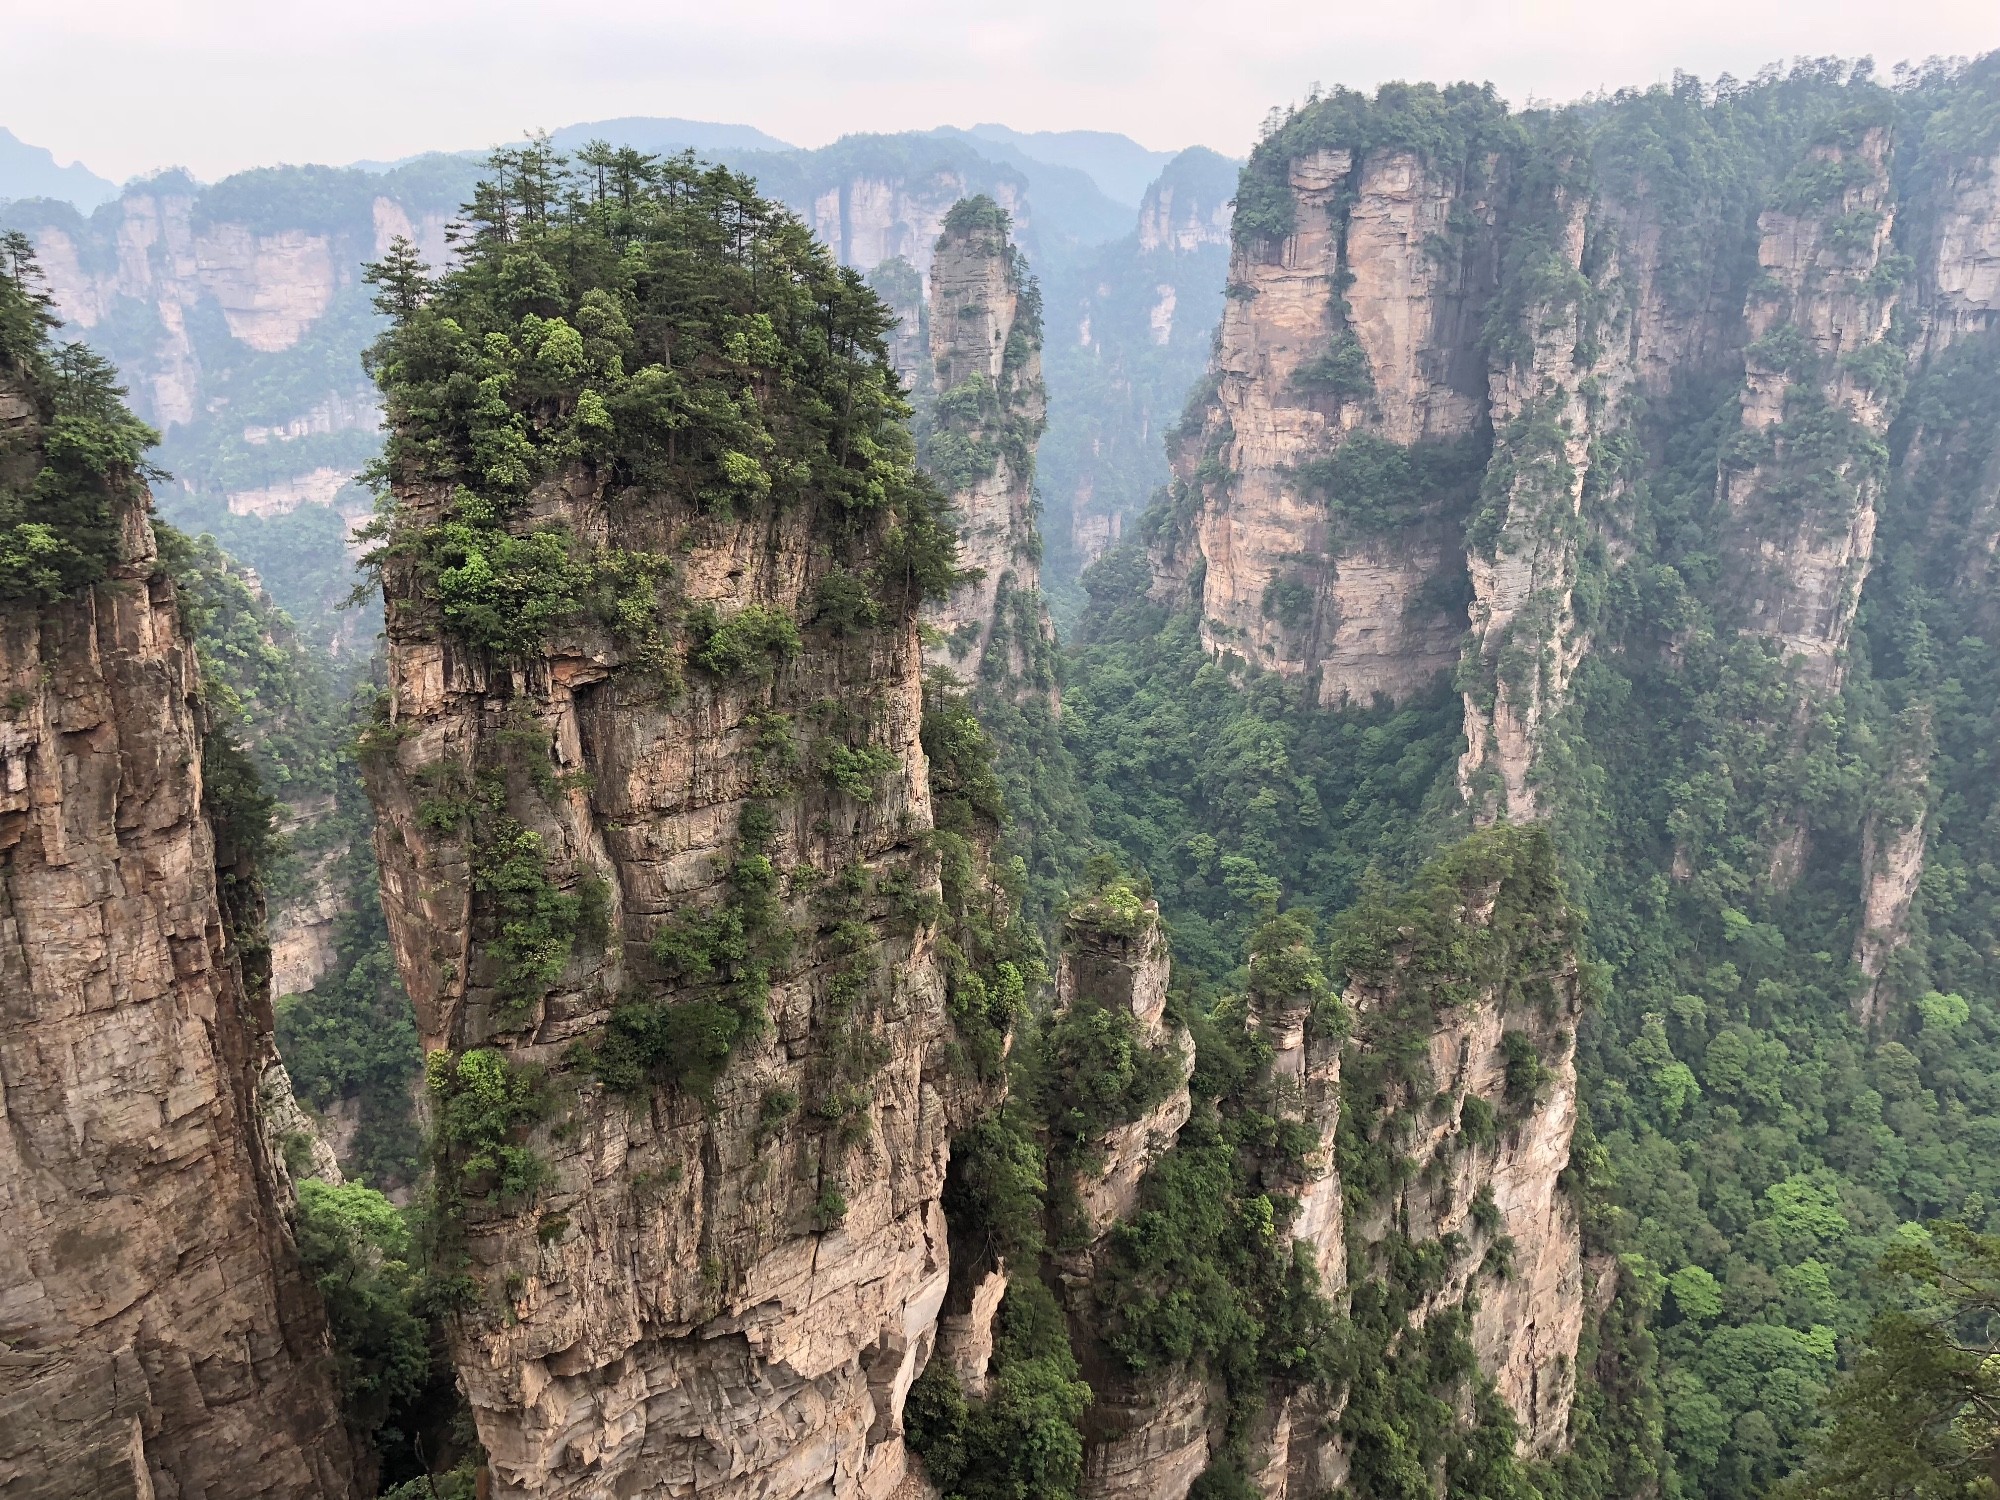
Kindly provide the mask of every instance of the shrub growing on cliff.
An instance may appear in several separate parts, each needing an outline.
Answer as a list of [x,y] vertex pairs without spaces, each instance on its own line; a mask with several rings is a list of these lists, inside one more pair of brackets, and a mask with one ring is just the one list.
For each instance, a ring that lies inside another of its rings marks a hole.
[[525,1142],[528,1131],[547,1116],[552,1105],[548,1083],[536,1068],[512,1062],[497,1050],[475,1049],[458,1054],[432,1052],[426,1059],[426,1087],[430,1101],[440,1200],[451,1211],[471,1195],[492,1203],[510,1206],[531,1196],[548,1178],[548,1164]]
[[431,1363],[428,1327],[415,1308],[421,1279],[412,1266],[412,1239],[402,1214],[379,1193],[358,1182],[335,1186],[312,1178],[299,1183],[295,1228],[301,1263],[327,1305],[347,1419],[356,1432],[371,1437],[396,1411],[416,1398],[429,1380]]

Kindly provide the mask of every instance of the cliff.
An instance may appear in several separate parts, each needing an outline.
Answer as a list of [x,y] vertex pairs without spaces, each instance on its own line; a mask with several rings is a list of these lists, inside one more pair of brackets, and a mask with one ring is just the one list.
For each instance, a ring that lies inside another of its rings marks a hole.
[[920,458],[952,495],[962,566],[975,575],[953,589],[948,598],[926,612],[925,622],[945,639],[926,653],[928,662],[974,683],[987,677],[1047,692],[1052,686],[1053,633],[1039,595],[1041,543],[1036,525],[1035,448],[1045,425],[1047,401],[1041,373],[1041,298],[1009,236],[1007,215],[992,199],[974,198],[959,202],[947,217],[930,266],[929,312],[931,415],[920,436]]
[[[1465,706],[1459,795],[1481,818],[1540,814],[1539,767],[1549,727],[1560,716],[1608,576],[1634,548],[1633,485],[1658,458],[1660,404],[1740,366],[1739,434],[1721,449],[1714,479],[1732,627],[1769,641],[1810,697],[1838,692],[1851,624],[1870,565],[1892,422],[1910,360],[1988,319],[1987,156],[1949,158],[1904,188],[1923,216],[1905,227],[1877,94],[1814,133],[1772,143],[1745,213],[1664,172],[1634,166],[1632,136],[1649,128],[1635,99],[1591,128],[1563,115],[1514,119],[1479,90],[1396,87],[1371,100],[1342,92],[1297,112],[1264,142],[1245,174],[1211,396],[1177,441],[1175,493],[1151,542],[1154,597],[1198,607],[1206,649],[1309,684],[1323,706],[1417,699],[1453,672]],[[1890,328],[1900,306],[1923,332],[1918,350]]]
[[[242,843],[254,837],[260,806],[228,803],[230,769],[204,741],[207,722],[190,630],[157,555],[134,465],[144,434],[83,371],[51,398],[44,353],[0,348],[0,524],[10,568],[0,592],[0,932],[0,1064],[8,1128],[0,1155],[0,1203],[9,1227],[0,1256],[0,1487],[20,1496],[343,1496],[356,1491],[355,1465],[336,1402],[324,1312],[301,1271],[288,1224],[292,1192],[259,1087],[291,1104],[274,1047],[256,900]],[[101,444],[93,471],[44,443],[50,423]],[[50,570],[22,579],[19,525],[39,525]],[[23,522],[17,506],[27,484],[37,484],[42,520]]]
[[369,514],[365,494],[345,487],[379,447],[379,409],[355,358],[371,333],[361,263],[379,258],[398,235],[411,239],[434,265],[448,258],[444,228],[471,182],[470,170],[431,163],[386,174],[319,168],[278,168],[245,173],[208,188],[174,172],[134,185],[87,219],[51,204],[10,206],[6,218],[32,238],[58,312],[75,336],[87,339],[128,373],[136,413],[162,431],[164,461],[180,482],[164,498],[170,511],[198,500],[243,517],[281,515],[305,505],[334,506],[349,523]]
[[1875,274],[1888,245],[1895,209],[1889,201],[1887,130],[1874,127],[1850,142],[1816,146],[1759,220],[1758,281],[1743,313],[1747,335],[1740,440],[1725,453],[1718,498],[1735,524],[1730,557],[1748,629],[1774,640],[1808,692],[1827,695],[1840,687],[1848,635],[1872,555],[1891,395],[1901,393],[1903,351],[1884,343],[1896,301],[1897,283]]
[[1493,212],[1479,186],[1432,172],[1408,150],[1362,152],[1331,146],[1301,152],[1283,165],[1289,232],[1270,239],[1240,230],[1214,363],[1215,394],[1176,459],[1179,523],[1156,562],[1162,598],[1188,588],[1197,574],[1204,644],[1291,677],[1318,676],[1317,700],[1328,705],[1413,697],[1455,662],[1465,617],[1447,587],[1464,554],[1451,509],[1487,443],[1476,341],[1481,307],[1494,279],[1491,247],[1472,237],[1444,238],[1455,217],[1478,224]]
[[1196,1062],[1191,1036],[1165,1019],[1170,967],[1167,943],[1156,905],[1116,882],[1073,907],[1065,922],[1049,1063],[1060,1077],[1085,1071],[1077,1064],[1100,1054],[1082,1042],[1091,1031],[1116,1035],[1130,1051],[1132,1076],[1121,1098],[1098,1110],[1078,1109],[1067,1092],[1053,1115],[1051,1161],[1060,1234],[1055,1262],[1093,1399],[1084,1426],[1083,1495],[1095,1497],[1183,1494],[1207,1465],[1210,1421],[1208,1384],[1200,1368],[1164,1371],[1135,1380],[1104,1350],[1088,1292],[1106,1257],[1110,1234],[1137,1214],[1143,1178],[1172,1147],[1194,1108],[1187,1084]]
[[[1076,1182],[1075,1222],[1053,1256],[1093,1401],[1084,1421],[1084,1495],[1182,1497],[1207,1471],[1234,1469],[1263,1496],[1311,1496],[1380,1473],[1387,1432],[1447,1451],[1486,1416],[1487,1387],[1511,1420],[1522,1455],[1549,1456],[1565,1445],[1584,1310],[1580,1217],[1563,1184],[1577,1108],[1574,1030],[1583,1004],[1574,919],[1563,902],[1545,832],[1502,829],[1460,843],[1399,892],[1379,894],[1339,919],[1330,950],[1342,984],[1330,982],[1312,926],[1294,914],[1268,921],[1254,937],[1246,994],[1210,1019],[1210,1077],[1247,1067],[1220,1095],[1209,1085],[1190,1101],[1184,1064],[1135,1089],[1117,1124],[1078,1130],[1090,1166]],[[1062,974],[1068,999],[1101,993],[1119,1015],[1151,1015],[1168,977],[1150,911],[1134,902],[1124,924],[1108,928],[1103,898],[1071,927]],[[1447,1415],[1397,1404],[1392,1378],[1409,1346],[1431,1339],[1435,1376],[1456,1391]],[[1042,1068],[1062,1079],[1070,1011],[1061,1012]],[[1063,1107],[1051,1112],[1051,1174],[1064,1162]],[[1230,1225],[1263,1224],[1266,1243],[1233,1247]],[[1317,1338],[1345,1339],[1346,1355],[1329,1365]],[[1244,1028],[1238,1043],[1224,1042],[1230,1017]]]
[[[950,1269],[940,1194],[952,1135],[979,1093],[951,1063],[974,1011],[946,1012],[981,953],[969,939],[939,956],[939,869],[915,601],[951,577],[941,510],[913,478],[873,299],[836,271],[788,221],[764,219],[756,251],[798,272],[752,282],[695,233],[705,214],[743,209],[740,183],[671,163],[630,184],[644,210],[629,254],[683,262],[730,300],[720,328],[688,300],[573,283],[532,318],[493,305],[470,274],[408,285],[384,356],[399,537],[385,566],[389,691],[368,764],[390,933],[431,1062],[431,1108],[463,1302],[451,1339],[499,1495],[889,1495],[903,1481],[902,1400],[929,1355]],[[544,396],[521,391],[516,470],[484,469],[472,434],[431,419],[423,372],[399,359],[447,315],[545,360]],[[734,426],[668,442],[649,403],[680,399],[644,355],[665,337],[704,401],[738,401]],[[527,254],[590,246],[594,224],[557,217]],[[822,430],[821,386],[858,393],[845,433]],[[787,346],[769,331],[791,325],[863,330],[858,339]],[[550,605],[524,626],[515,588]],[[493,203],[529,186],[502,176]]]

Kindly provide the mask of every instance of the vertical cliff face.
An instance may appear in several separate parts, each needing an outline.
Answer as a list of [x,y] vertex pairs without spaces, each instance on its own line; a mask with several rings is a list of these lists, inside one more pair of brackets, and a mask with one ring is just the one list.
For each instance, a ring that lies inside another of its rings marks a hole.
[[279,169],[204,188],[175,173],[132,188],[87,221],[47,205],[13,207],[7,217],[32,237],[58,311],[73,332],[116,360],[127,374],[138,414],[161,429],[177,487],[239,515],[269,517],[308,505],[335,506],[349,522],[367,516],[366,496],[347,486],[378,445],[379,408],[354,358],[369,334],[361,262],[379,257],[399,234],[413,242],[434,265],[446,260],[445,228],[466,185],[313,169]]
[[1899,743],[1893,747],[1885,785],[1862,830],[1861,873],[1861,921],[1852,956],[1865,981],[1852,1000],[1855,1017],[1865,1027],[1884,1021],[1890,997],[1884,978],[1890,959],[1908,943],[1910,911],[1923,873],[1927,812],[1925,804],[1929,769],[1935,751],[1930,713],[1921,707],[1908,714]]
[[1177,474],[1193,513],[1159,564],[1166,593],[1198,572],[1204,643],[1290,677],[1317,675],[1324,704],[1408,699],[1455,663],[1464,614],[1451,597],[1463,579],[1462,548],[1449,516],[1485,435],[1477,330],[1494,279],[1490,240],[1453,231],[1492,215],[1487,187],[1474,176],[1436,171],[1410,150],[1325,147],[1302,152],[1284,163],[1285,233],[1239,235],[1216,360],[1217,390],[1198,439],[1185,445]]
[[1798,661],[1802,685],[1818,694],[1837,690],[1843,677],[1843,655],[1873,549],[1892,382],[1899,390],[1903,352],[1883,343],[1896,299],[1896,281],[1874,275],[1892,232],[1894,205],[1889,201],[1887,131],[1875,127],[1851,144],[1819,145],[1759,222],[1759,277],[1743,314],[1751,342],[1745,353],[1741,441],[1725,455],[1718,493],[1737,528],[1732,544],[1748,628],[1775,640],[1786,658]]
[[1964,336],[1990,328],[2000,311],[2000,154],[1977,153],[1950,157],[1942,166],[1931,220],[1918,256],[1918,296],[1925,328],[1925,354],[1934,355]]
[[1113,1230],[1136,1214],[1143,1177],[1173,1146],[1193,1107],[1187,1083],[1195,1062],[1193,1041],[1184,1027],[1169,1026],[1165,1014],[1171,963],[1157,905],[1116,884],[1073,907],[1066,922],[1057,976],[1057,1035],[1099,1011],[1144,1054],[1154,1081],[1118,1119],[1093,1123],[1087,1138],[1061,1154],[1055,1164],[1068,1178],[1057,1190],[1071,1200],[1072,1221],[1056,1259],[1094,1399],[1085,1420],[1083,1493],[1095,1500],[1185,1493],[1208,1463],[1212,1419],[1210,1383],[1200,1368],[1170,1369],[1136,1379],[1105,1356],[1085,1295]]
[[946,218],[931,265],[928,318],[933,406],[921,450],[924,463],[952,493],[963,567],[978,572],[925,614],[926,622],[946,638],[927,653],[930,664],[948,668],[970,682],[989,676],[1046,686],[1053,638],[1039,595],[1041,547],[1035,519],[1034,452],[1046,422],[1046,394],[1042,383],[1040,297],[1008,235],[1007,213],[988,198],[961,201]]
[[[456,1266],[467,1280],[453,1345],[500,1495],[886,1496],[903,1480],[902,1400],[930,1354],[949,1269],[940,1197],[951,1134],[969,1098],[947,1061],[946,979],[936,947],[938,875],[915,597],[948,575],[948,535],[913,473],[871,298],[832,269],[793,225],[771,221],[755,251],[796,272],[752,282],[694,232],[707,216],[762,207],[673,163],[632,184],[643,209],[628,254],[682,267],[717,291],[722,328],[682,297],[575,284],[531,319],[491,303],[470,276],[416,287],[386,348],[400,543],[386,570],[389,697],[369,768],[389,928],[431,1060],[431,1103]],[[448,312],[532,351],[565,348],[543,407],[522,407],[521,487],[481,467],[469,435],[426,414],[422,370],[400,362]],[[734,424],[652,444],[654,415],[681,390],[640,365],[650,340],[671,339],[681,379],[734,408]],[[575,586],[531,631],[503,606],[506,576],[465,574],[468,556],[507,560],[537,587]],[[579,216],[513,254],[591,247],[599,226]],[[840,343],[775,341],[773,325],[852,329]],[[825,433],[826,393],[846,390],[855,427]],[[567,446],[602,421],[594,462]]]
[[[1254,941],[1245,996],[1216,1012],[1246,1021],[1245,1050],[1214,1068],[1253,1067],[1224,1093],[1188,1101],[1177,1066],[1127,1122],[1092,1132],[1073,1235],[1054,1257],[1094,1399],[1085,1419],[1085,1494],[1180,1499],[1210,1467],[1235,1467],[1266,1497],[1312,1497],[1378,1470],[1387,1429],[1418,1445],[1443,1438],[1437,1415],[1397,1407],[1381,1380],[1412,1344],[1433,1338],[1434,1382],[1458,1386],[1446,1426],[1471,1419],[1483,1381],[1513,1418],[1521,1452],[1547,1456],[1565,1442],[1584,1312],[1580,1217],[1563,1186],[1577,1110],[1574,1032],[1582,1002],[1574,920],[1562,901],[1545,832],[1500,828],[1460,844],[1401,893],[1376,897],[1340,921],[1330,950],[1346,984],[1330,984],[1311,925],[1289,915],[1264,924]],[[1284,1359],[1246,1360],[1214,1326],[1196,1335],[1224,1342],[1211,1357],[1142,1356],[1147,1298],[1183,1299],[1214,1317],[1199,1243],[1211,1215],[1247,1212],[1277,1240],[1237,1272],[1243,1294],[1273,1297],[1259,1316],[1299,1331],[1345,1314],[1343,1373],[1286,1377]],[[1167,973],[1147,909],[1130,900],[1128,921],[1107,927],[1101,899],[1070,926],[1060,992],[1071,1007],[1095,995],[1142,1024]],[[1220,1200],[1206,1178],[1219,1148],[1240,1176]],[[1146,1268],[1159,1256],[1196,1259],[1157,1284]],[[1292,1294],[1267,1285],[1291,1264]],[[1053,1077],[1065,1077],[1060,1020]]]
[[[290,1190],[258,1092],[280,1080],[263,973],[244,953],[236,924],[259,914],[227,907],[203,769],[203,727],[194,650],[171,583],[157,566],[142,490],[132,486],[107,505],[107,571],[55,602],[0,596],[0,1071],[8,1129],[0,1153],[0,1209],[8,1223],[0,1267],[0,1487],[25,1496],[344,1496],[354,1491],[353,1461],[334,1398],[324,1316],[300,1270],[286,1220]],[[47,407],[16,384],[0,382],[0,493],[36,473]]]
[[[594,1495],[613,1483],[644,1495],[887,1493],[901,1476],[900,1400],[927,1353],[948,1270],[940,1194],[951,1121],[943,1060],[944,1000],[925,931],[899,927],[884,890],[934,882],[921,839],[931,820],[919,726],[918,650],[911,621],[852,640],[809,640],[771,681],[698,682],[669,700],[620,652],[588,640],[499,674],[423,626],[392,578],[389,665],[396,723],[409,734],[375,774],[385,909],[428,1050],[494,1046],[516,1066],[559,1066],[570,1044],[602,1036],[634,992],[695,1000],[709,991],[647,949],[657,933],[728,907],[746,858],[782,874],[770,896],[796,935],[790,960],[771,971],[768,1027],[704,1100],[692,1091],[648,1088],[630,1099],[583,1075],[546,1152],[550,1180],[529,1209],[472,1213],[465,1248],[483,1303],[459,1324],[459,1368],[504,1494]],[[426,826],[427,777],[491,775],[500,735],[524,736],[573,789],[547,799],[513,786],[505,804],[567,891],[603,889],[610,935],[600,951],[576,952],[526,1016],[511,1016],[490,934],[502,925],[476,843]],[[702,525],[665,507],[646,520],[679,543],[686,602],[731,616],[752,609],[805,613],[819,572],[810,510],[767,529]],[[894,765],[863,801],[825,784],[773,799],[774,826],[761,855],[745,850],[744,813],[764,794],[770,725],[847,704],[859,746]],[[849,1035],[834,1019],[834,993],[861,960],[869,977]],[[840,1081],[843,1046],[874,1061],[865,1087]],[[842,872],[859,885],[841,910],[814,872]],[[603,504],[570,490],[549,495],[581,523]]]
[[1588,525],[1581,514],[1601,438],[1621,423],[1623,398],[1634,377],[1630,327],[1614,232],[1590,221],[1586,163],[1577,144],[1555,145],[1547,160],[1556,181],[1526,183],[1509,206],[1506,228],[1524,244],[1520,257],[1538,260],[1532,290],[1502,312],[1503,324],[1489,331],[1488,405],[1495,438],[1480,513],[1469,533],[1470,628],[1461,673],[1466,743],[1458,771],[1461,794],[1481,819],[1536,817],[1540,800],[1531,778],[1549,722],[1560,710],[1586,641],[1574,611],[1574,596]]

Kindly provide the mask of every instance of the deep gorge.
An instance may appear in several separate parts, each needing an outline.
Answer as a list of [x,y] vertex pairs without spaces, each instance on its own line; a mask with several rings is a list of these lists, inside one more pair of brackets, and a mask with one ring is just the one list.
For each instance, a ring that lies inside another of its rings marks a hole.
[[[0,1480],[30,1493],[761,1496],[1841,1496],[1883,1493],[1911,1461],[1987,1485],[1977,1357],[1936,1354],[1957,1401],[1891,1379],[1924,1328],[1906,1286],[1988,1264],[2000,1095],[2000,610],[2000,74],[1991,58],[1897,75],[1832,61],[1517,112],[1478,85],[1334,89],[1273,118],[1227,195],[1206,152],[1169,163],[1123,241],[1040,180],[971,162],[896,177],[853,145],[747,167],[530,141],[468,175],[339,182],[308,224],[238,180],[232,200],[159,183],[83,224],[19,204],[0,301],[4,818],[6,1194],[33,1227],[0,1282]],[[136,407],[200,460],[181,515],[222,543],[147,523],[147,443],[109,367],[56,337],[125,338],[125,300],[196,311],[172,339],[130,341]],[[222,548],[262,547],[317,611],[361,558],[383,627],[288,618]],[[291,439],[206,434],[189,393],[253,389],[258,419],[313,403]],[[346,477],[380,403],[374,522],[347,548],[319,520],[364,513]],[[213,297],[233,339],[277,363],[210,369]],[[127,224],[208,266],[169,287]],[[282,441],[332,478],[276,502]]]

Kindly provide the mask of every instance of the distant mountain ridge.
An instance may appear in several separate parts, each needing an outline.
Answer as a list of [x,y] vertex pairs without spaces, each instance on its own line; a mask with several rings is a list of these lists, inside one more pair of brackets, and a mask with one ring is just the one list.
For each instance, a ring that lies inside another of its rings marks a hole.
[[119,186],[91,171],[79,161],[63,167],[48,149],[24,142],[4,127],[0,127],[0,201],[35,198],[51,198],[67,201],[86,212],[119,196]]

